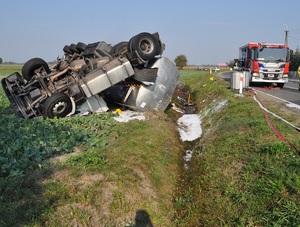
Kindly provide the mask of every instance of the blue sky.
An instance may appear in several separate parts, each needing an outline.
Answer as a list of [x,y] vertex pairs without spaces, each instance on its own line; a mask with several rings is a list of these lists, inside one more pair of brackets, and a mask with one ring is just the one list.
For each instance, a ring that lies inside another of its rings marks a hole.
[[249,42],[269,42],[284,43],[285,29],[289,29],[289,46],[295,50],[300,44],[300,0],[253,0],[249,1],[225,0],[152,0],[146,1],[130,0],[126,1],[116,0],[105,1],[99,0],[1,0],[0,15],[0,56],[4,61],[25,62],[31,58],[38,57],[51,61],[63,55],[63,47],[72,43],[83,42],[87,44],[99,41],[105,41],[113,45],[123,41],[127,41],[133,36],[141,32],[159,32],[161,39],[167,45],[163,55],[173,60],[180,54],[184,54],[188,60],[188,64],[216,64],[226,62],[238,57],[238,48]]

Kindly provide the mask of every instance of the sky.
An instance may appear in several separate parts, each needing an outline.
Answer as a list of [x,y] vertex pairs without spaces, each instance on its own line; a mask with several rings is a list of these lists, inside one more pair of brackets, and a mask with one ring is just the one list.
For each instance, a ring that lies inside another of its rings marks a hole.
[[32,58],[39,57],[48,62],[63,56],[63,46],[81,42],[88,44],[100,41],[104,41],[112,45],[128,40],[136,34],[143,32],[153,33],[158,32],[162,41],[166,46],[163,56],[173,61],[180,54],[186,55],[189,65],[218,64],[228,62],[239,57],[239,47],[247,43],[252,42],[284,43],[286,29],[288,33],[288,44],[293,51],[300,46],[300,0],[253,0],[249,1],[227,0],[154,0],[145,1],[131,0],[35,0],[1,0],[0,13],[0,56],[4,62],[10,62],[23,63]]

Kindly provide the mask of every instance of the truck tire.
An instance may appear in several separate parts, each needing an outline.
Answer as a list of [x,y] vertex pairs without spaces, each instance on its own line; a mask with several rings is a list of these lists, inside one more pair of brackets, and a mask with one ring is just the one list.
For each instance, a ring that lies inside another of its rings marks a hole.
[[43,108],[44,116],[49,118],[53,118],[55,117],[59,118],[67,116],[72,110],[72,103],[69,96],[64,93],[60,92],[58,92],[47,98],[44,104]]
[[50,70],[48,65],[43,59],[39,58],[34,58],[29,60],[23,65],[22,70],[22,74],[24,78],[28,81],[35,75],[35,70],[40,68],[42,67],[47,71],[45,72],[50,73],[51,70]]
[[119,53],[128,51],[128,42],[126,41],[122,41],[124,42],[121,42],[113,46],[110,52],[111,55],[117,55]]
[[80,52],[84,52],[85,49],[87,45],[85,43],[79,42],[78,42],[76,46],[76,47]]
[[282,88],[284,87],[285,83],[277,83],[277,87]]
[[156,68],[143,68],[139,69],[136,67],[135,66],[134,71],[135,73],[132,78],[138,81],[143,82],[152,82],[154,83],[156,81],[158,69]]
[[146,61],[152,59],[161,52],[161,47],[158,41],[152,34],[144,32],[145,33],[141,33],[135,36],[130,39],[128,48],[131,52],[135,52],[136,51],[141,58]]
[[71,52],[70,47],[69,45],[65,45],[63,49],[63,51],[67,54],[72,54],[72,50]]
[[70,46],[70,50],[74,53],[75,53],[79,54],[80,52],[77,48],[75,44],[71,44]]

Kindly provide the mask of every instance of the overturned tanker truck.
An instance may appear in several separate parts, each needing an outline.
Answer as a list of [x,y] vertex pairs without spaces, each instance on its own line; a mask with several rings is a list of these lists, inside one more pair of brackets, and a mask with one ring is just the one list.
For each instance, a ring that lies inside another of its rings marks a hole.
[[1,80],[3,88],[17,116],[25,119],[64,117],[80,114],[103,112],[109,110],[107,103],[111,103],[123,106],[136,111],[146,111],[152,109],[164,111],[168,106],[179,77],[179,72],[176,66],[167,58],[161,56],[164,50],[165,46],[161,41],[158,33],[150,33],[144,32],[134,36],[128,41],[124,41],[112,46],[104,41],[92,43],[87,45],[81,42],[76,44],[66,45],[63,49],[64,53],[63,57],[57,59],[57,63],[50,67],[42,58],[32,58],[22,66],[22,74],[16,72]]

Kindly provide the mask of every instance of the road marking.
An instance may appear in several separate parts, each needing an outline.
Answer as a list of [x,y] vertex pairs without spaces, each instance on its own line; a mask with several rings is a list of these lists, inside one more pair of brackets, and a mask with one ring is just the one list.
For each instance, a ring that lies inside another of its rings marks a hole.
[[283,102],[285,102],[287,107],[292,108],[300,109],[300,105],[297,104],[286,100],[280,98],[269,94],[264,92],[263,91],[254,89],[256,93],[257,91],[269,96],[275,99],[277,99]]
[[[298,127],[297,127],[291,123],[284,119],[278,115],[270,111],[264,106],[263,105],[259,100],[258,101],[254,95],[253,97],[254,99],[259,105],[263,110],[271,114],[277,118],[283,121],[291,126],[297,130],[300,131],[300,128]],[[269,96],[276,98],[280,100],[287,101],[282,99],[281,99],[271,95]],[[278,137],[279,137],[273,128],[274,127],[271,127],[272,129]],[[275,127],[276,131],[278,130]],[[265,94],[270,95],[266,93],[265,93]],[[265,92],[261,92],[263,93]]]
[[265,94],[271,97],[282,101],[288,103],[292,103],[288,101],[277,97],[264,92],[263,91],[254,89],[256,93],[257,92],[260,92]]
[[292,87],[286,85],[283,87],[295,90],[298,90],[298,88]]

